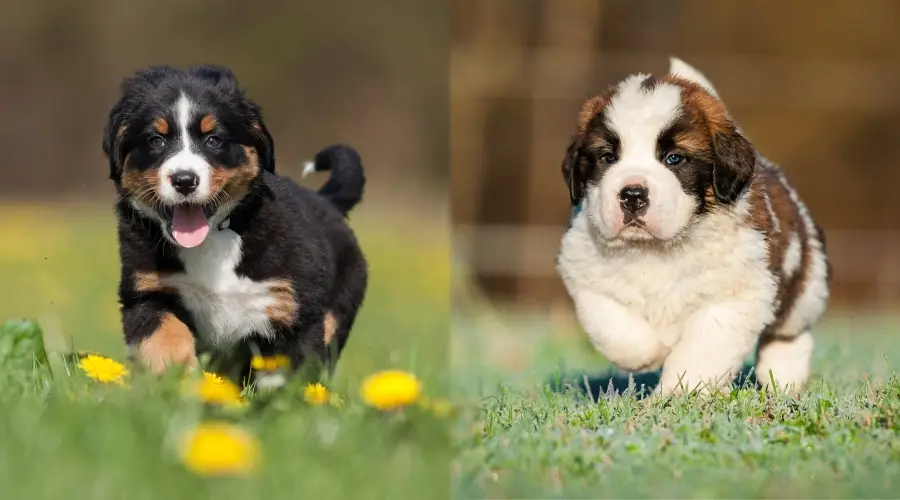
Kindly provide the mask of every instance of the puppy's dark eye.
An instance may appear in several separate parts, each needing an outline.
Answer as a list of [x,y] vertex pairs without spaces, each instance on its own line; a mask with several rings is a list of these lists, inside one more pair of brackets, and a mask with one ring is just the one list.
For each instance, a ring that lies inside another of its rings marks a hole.
[[680,164],[684,161],[684,157],[680,155],[676,154],[670,154],[666,156],[665,161],[666,165],[673,166]]
[[166,144],[165,140],[162,136],[154,134],[148,137],[148,143],[151,148],[155,149],[159,149],[163,148]]
[[206,141],[206,146],[212,149],[217,149],[221,146],[223,142],[221,138],[212,134],[211,136],[207,137],[205,143]]
[[619,160],[618,159],[616,155],[611,153],[607,153],[602,155],[599,157],[600,162],[606,164],[610,164],[610,165],[615,163]]

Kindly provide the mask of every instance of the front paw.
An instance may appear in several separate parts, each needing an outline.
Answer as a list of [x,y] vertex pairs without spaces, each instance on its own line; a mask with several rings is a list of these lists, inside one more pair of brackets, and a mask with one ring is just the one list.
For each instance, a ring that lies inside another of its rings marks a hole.
[[168,314],[163,317],[158,328],[132,348],[133,354],[139,364],[154,374],[161,374],[169,367],[173,365],[181,365],[195,370],[199,365],[197,357],[194,338],[188,327],[173,315]]
[[650,338],[643,341],[624,335],[617,336],[606,336],[601,339],[592,339],[597,350],[613,364],[619,370],[630,372],[645,372],[657,370],[662,366],[668,354],[668,349],[654,338]]
[[604,354],[605,357],[619,370],[627,372],[638,373],[654,371],[659,369],[662,365],[663,359],[663,355],[655,351],[642,351],[637,349],[631,352],[622,353],[612,356]]

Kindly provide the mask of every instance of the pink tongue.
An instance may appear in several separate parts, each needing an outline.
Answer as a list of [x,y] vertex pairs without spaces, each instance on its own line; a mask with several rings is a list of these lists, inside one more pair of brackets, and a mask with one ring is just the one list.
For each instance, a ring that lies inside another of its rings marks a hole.
[[187,248],[195,247],[199,245],[203,242],[209,231],[208,222],[201,206],[197,205],[179,205],[175,207],[172,223],[172,235],[178,244]]

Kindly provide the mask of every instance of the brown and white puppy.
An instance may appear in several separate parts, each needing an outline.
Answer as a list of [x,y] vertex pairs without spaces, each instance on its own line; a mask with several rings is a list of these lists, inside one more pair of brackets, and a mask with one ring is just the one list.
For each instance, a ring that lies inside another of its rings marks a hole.
[[562,240],[557,268],[575,305],[578,320],[598,350],[619,368],[633,372],[663,368],[657,394],[728,387],[745,358],[757,347],[756,375],[762,386],[800,389],[808,382],[813,344],[810,328],[824,312],[829,296],[830,270],[822,232],[778,167],[761,157],[736,124],[708,80],[691,66],[673,57],[668,75],[657,77],[644,74],[631,75],[607,91],[586,101],[578,118],[578,130],[561,166],[573,206],[580,208]]

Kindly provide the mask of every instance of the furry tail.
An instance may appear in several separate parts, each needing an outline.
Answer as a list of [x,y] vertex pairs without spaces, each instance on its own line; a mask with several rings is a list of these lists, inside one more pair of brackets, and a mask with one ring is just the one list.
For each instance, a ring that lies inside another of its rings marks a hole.
[[328,181],[318,190],[319,194],[327,199],[346,217],[351,209],[361,201],[365,184],[365,179],[361,159],[356,150],[349,146],[339,144],[328,147],[317,153],[314,159],[306,164],[302,175],[305,177],[315,172],[331,171]]

